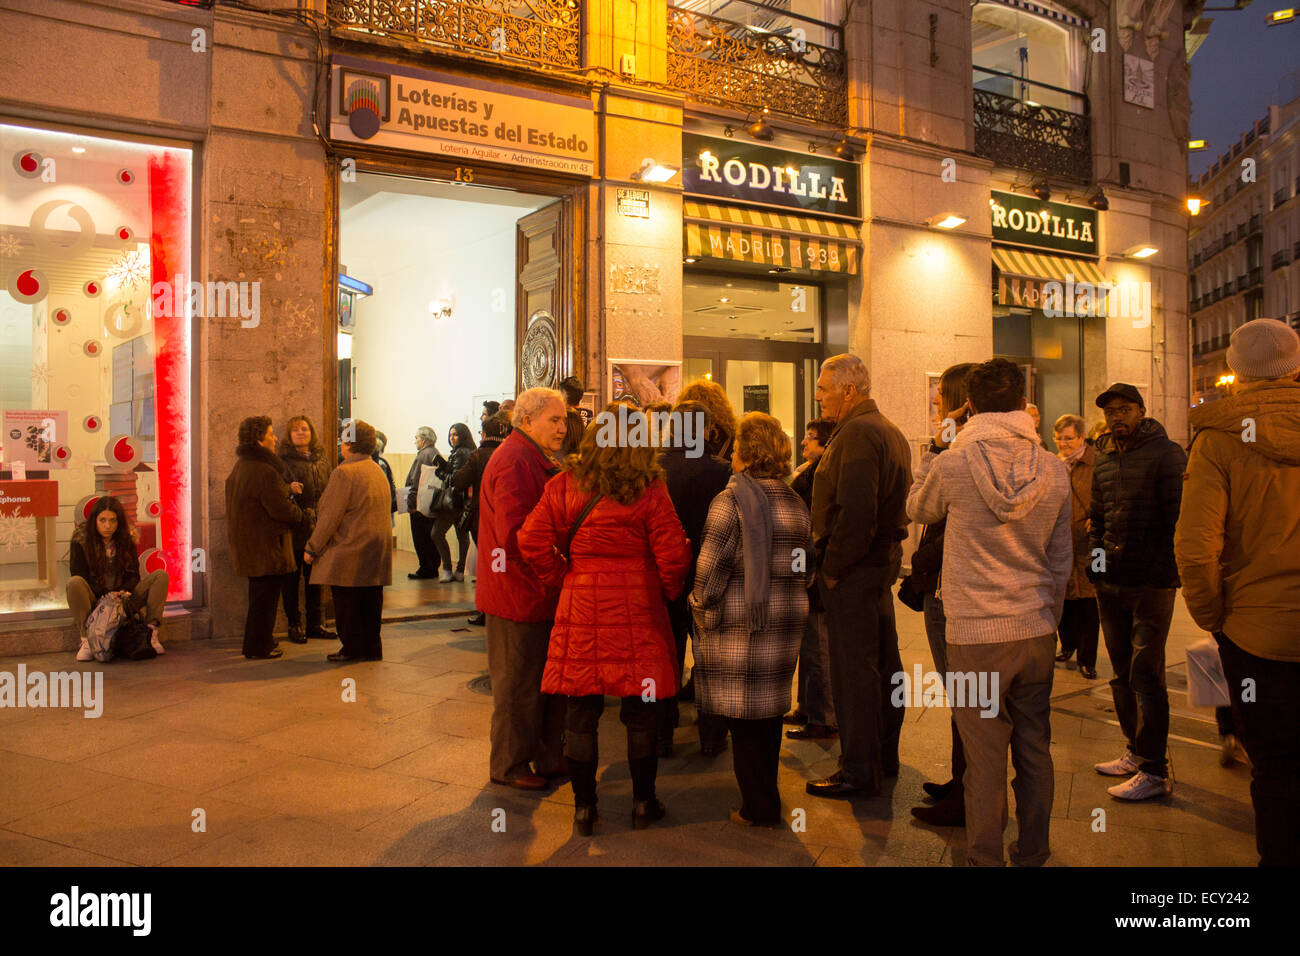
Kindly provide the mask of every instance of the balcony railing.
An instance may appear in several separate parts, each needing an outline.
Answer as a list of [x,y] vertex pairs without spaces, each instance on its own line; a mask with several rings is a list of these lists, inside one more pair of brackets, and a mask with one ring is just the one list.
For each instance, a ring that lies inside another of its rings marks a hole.
[[1242,223],[1237,226],[1235,234],[1235,239],[1239,241],[1245,238],[1247,234],[1247,227],[1245,223]]
[[1262,231],[1262,214],[1256,214],[1251,216],[1248,225],[1248,233],[1253,234]]
[[1287,187],[1283,186],[1276,191],[1273,196],[1273,203],[1272,208],[1276,209],[1283,205],[1290,198]]
[[668,82],[693,98],[756,113],[764,110],[841,127],[847,126],[847,79],[842,30],[820,24],[834,40],[834,47],[813,43],[790,31],[791,35],[754,29],[746,25],[676,7],[668,7]]
[[[1092,179],[1092,155],[1089,116],[1062,108],[1040,104],[1033,101],[977,88],[974,92],[975,151],[979,155],[1006,166],[1033,171],[1051,176],[1087,181]],[[1011,79],[1013,85],[1041,87],[1079,102],[1087,109],[1087,102],[1079,94],[976,66],[975,73]]]
[[419,42],[508,60],[516,59],[547,66],[570,68],[580,67],[581,5],[578,0],[328,0],[327,13],[331,26],[370,35]]
[[1223,287],[1223,296],[1226,297],[1233,295],[1235,290],[1235,281],[1232,279],[1228,279]]
[[1271,260],[1271,269],[1276,270],[1289,264],[1288,254],[1286,250],[1279,250],[1272,255]]

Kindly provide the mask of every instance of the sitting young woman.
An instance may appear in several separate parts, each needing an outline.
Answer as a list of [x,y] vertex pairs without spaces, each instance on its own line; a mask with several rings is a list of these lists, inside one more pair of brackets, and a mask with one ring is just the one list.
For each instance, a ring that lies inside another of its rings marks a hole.
[[141,579],[137,550],[121,504],[115,497],[104,496],[95,503],[86,523],[77,528],[71,541],[70,558],[70,578],[66,590],[68,603],[78,627],[81,644],[76,656],[77,661],[92,661],[94,657],[86,637],[86,620],[104,595],[113,592],[121,593],[128,616],[146,608],[145,620],[151,631],[151,644],[157,654],[165,653],[158,636],[169,583],[166,571],[156,570]]

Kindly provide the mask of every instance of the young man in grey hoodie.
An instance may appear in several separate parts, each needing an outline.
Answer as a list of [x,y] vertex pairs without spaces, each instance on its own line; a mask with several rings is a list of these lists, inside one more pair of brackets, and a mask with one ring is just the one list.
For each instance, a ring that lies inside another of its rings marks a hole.
[[1016,364],[996,358],[975,368],[967,379],[971,420],[954,436],[952,423],[945,423],[923,455],[906,505],[910,519],[926,525],[947,517],[941,587],[947,623],[946,637],[950,672],[965,679],[944,681],[947,687],[989,687],[991,700],[950,700],[968,760],[964,778],[968,865],[1003,866],[1003,831],[1006,818],[1006,770],[1008,745],[1014,766],[1019,842],[1011,846],[1011,861],[1018,865],[1041,865],[1049,856],[1049,825],[1054,783],[1050,750],[1050,699],[1054,667],[1055,639],[1073,559],[1069,478],[1065,466],[1042,447],[1026,407],[1024,375]]

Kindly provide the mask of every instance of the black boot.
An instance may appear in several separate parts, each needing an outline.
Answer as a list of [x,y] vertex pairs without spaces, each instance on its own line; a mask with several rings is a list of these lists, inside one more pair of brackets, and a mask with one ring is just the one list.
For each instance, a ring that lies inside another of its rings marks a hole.
[[574,825],[580,835],[590,836],[596,819],[596,774],[597,766],[596,761],[581,761],[568,756],[568,770],[574,794],[575,804]]
[[647,756],[629,759],[630,774],[633,782],[634,810],[634,829],[645,829],[653,822],[663,818],[666,812],[664,805],[655,796],[655,782],[657,774],[658,756]]

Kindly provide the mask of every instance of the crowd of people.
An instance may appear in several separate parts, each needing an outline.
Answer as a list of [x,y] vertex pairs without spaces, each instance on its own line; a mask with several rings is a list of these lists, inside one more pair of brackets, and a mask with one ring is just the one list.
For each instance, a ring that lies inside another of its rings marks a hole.
[[[723,389],[709,380],[688,384],[671,407],[607,406],[627,423],[660,411],[700,425],[705,454],[690,454],[682,441],[635,441],[636,427],[612,440],[577,409],[583,386],[573,379],[483,407],[477,444],[465,423],[452,425],[444,458],[432,428],[420,427],[401,509],[380,433],[364,421],[349,422],[337,465],[327,459],[311,420],[295,415],[279,445],[269,417],[241,422],[236,463],[225,488],[233,570],[250,581],[243,651],[247,658],[279,657],[272,631],[282,601],[293,641],[324,636],[320,587],[331,586],[341,648],[330,661],[379,660],[383,587],[391,583],[393,512],[407,511],[419,566],[409,577],[463,581],[469,538],[479,549],[473,623],[484,624],[492,691],[489,776],[493,784],[534,791],[571,779],[577,832],[590,835],[597,824],[598,723],[607,695],[619,698],[633,792],[633,826],[647,827],[667,812],[655,793],[658,759],[672,754],[683,699],[695,701],[700,752],[712,757],[731,745],[740,803],[731,820],[747,828],[783,822],[777,771],[783,723],[790,738],[839,740],[838,770],[804,786],[816,798],[874,797],[898,770],[904,711],[895,692],[902,670],[894,603],[910,524],[923,526],[897,598],[922,616],[935,669],[950,690],[952,779],[923,784],[928,803],[912,811],[925,824],[966,827],[969,865],[1003,865],[1008,753],[1013,764],[1019,839],[1008,848],[1012,863],[1039,866],[1048,858],[1053,786],[1049,720],[1054,664],[1075,656],[1082,677],[1095,680],[1100,632],[1113,673],[1110,685],[1126,751],[1095,771],[1124,779],[1107,791],[1118,800],[1148,800],[1172,793],[1165,649],[1179,586],[1193,619],[1216,639],[1231,700],[1217,718],[1249,756],[1261,863],[1300,863],[1300,505],[1300,337],[1284,323],[1260,318],[1234,331],[1227,357],[1239,383],[1234,396],[1193,410],[1190,454],[1169,438],[1134,386],[1118,382],[1095,397],[1101,428],[1072,413],[1054,421],[1055,455],[1043,445],[1021,367],[1001,358],[945,370],[934,399],[935,432],[914,470],[911,444],[872,399],[868,367],[852,353],[826,359],[815,384],[821,417],[808,425],[797,472],[782,424],[761,411],[737,417]],[[157,633],[166,578],[138,576],[120,505],[103,498],[74,543],[69,601],[78,615],[107,590],[144,609]],[[992,699],[952,693],[954,676],[991,689]],[[695,665],[682,686],[688,641]],[[299,578],[305,585],[305,619],[299,611]]]

